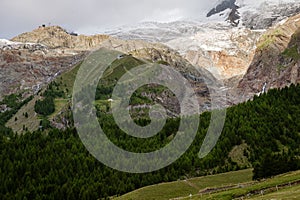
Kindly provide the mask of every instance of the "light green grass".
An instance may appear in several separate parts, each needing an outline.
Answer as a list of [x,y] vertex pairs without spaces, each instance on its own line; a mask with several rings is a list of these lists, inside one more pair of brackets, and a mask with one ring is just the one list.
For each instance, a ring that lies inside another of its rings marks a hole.
[[285,189],[265,195],[258,197],[254,197],[250,199],[257,200],[293,200],[291,199],[299,200],[300,198],[300,185],[296,186],[289,187]]
[[161,200],[165,200],[180,197],[185,197],[190,195],[190,194],[194,195],[207,188],[228,186],[229,185],[233,185],[245,182],[250,182],[252,177],[252,170],[250,169],[235,172],[231,172],[223,174],[208,176],[197,178],[192,179],[185,181],[179,181],[168,183],[164,183],[143,188],[132,192],[118,198],[116,200],[146,200],[150,199]]
[[[295,171],[297,172],[292,172],[282,175],[277,176],[274,178],[265,180],[265,181],[255,183],[255,184],[247,186],[242,188],[234,189],[230,189],[226,191],[217,193],[211,194],[202,195],[201,199],[210,199],[208,200],[222,199],[226,200],[233,199],[239,197],[244,197],[244,198],[250,193],[254,191],[258,191],[265,190],[269,188],[273,188],[279,185],[286,184],[296,181],[300,180],[300,171]],[[196,195],[191,198],[184,198],[187,199],[200,199],[200,195]],[[258,198],[259,196],[254,197],[252,198]]]
[[192,187],[187,183],[183,181],[178,181],[180,182],[172,183],[165,183],[148,187],[146,187],[123,196],[122,196],[116,199],[119,200],[165,200],[181,196],[187,196],[190,194],[195,194],[199,191],[197,189]]
[[284,36],[284,34],[282,30],[281,29],[277,29],[272,32],[264,34],[261,38],[260,42],[258,43],[257,47],[259,50],[263,50],[267,48],[271,45],[275,43],[276,39],[281,36]]
[[252,174],[252,169],[246,169],[248,170],[243,170],[239,171],[231,172],[220,174],[202,177],[189,180],[189,181],[195,185],[200,189],[209,188],[221,187],[231,185],[235,185],[241,183],[251,182],[252,180],[253,172]]
[[[139,199],[143,200],[154,199],[158,200],[175,199],[192,199],[196,200],[201,199],[207,199],[212,200],[223,199],[227,200],[236,198],[253,199],[300,199],[300,185],[292,186],[287,185],[275,192],[276,186],[287,184],[300,180],[300,171],[292,172],[277,176],[260,182],[256,181],[251,181],[252,174],[252,170],[249,169],[240,171],[204,177],[196,178],[185,181],[178,181],[169,183],[165,183],[142,188],[117,198],[117,200],[131,200]],[[247,194],[254,192],[258,190],[258,194],[247,197]],[[263,197],[259,192],[262,190],[266,191]],[[189,197],[191,193],[193,197]]]

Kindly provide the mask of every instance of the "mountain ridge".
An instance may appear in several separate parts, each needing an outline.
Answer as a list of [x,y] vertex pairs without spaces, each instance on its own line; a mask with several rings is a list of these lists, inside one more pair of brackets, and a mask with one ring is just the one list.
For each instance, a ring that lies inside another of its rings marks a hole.
[[76,35],[68,32],[60,26],[53,26],[45,27],[41,26],[33,31],[21,34],[11,39],[11,41],[15,42],[30,43],[41,43],[51,48],[65,48],[79,50],[83,51],[90,50],[99,46],[99,44],[110,38],[106,35],[96,35],[92,36]]

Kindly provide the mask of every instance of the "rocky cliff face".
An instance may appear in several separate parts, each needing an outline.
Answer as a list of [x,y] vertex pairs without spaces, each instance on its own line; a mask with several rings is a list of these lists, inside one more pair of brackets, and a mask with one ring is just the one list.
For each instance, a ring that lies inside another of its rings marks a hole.
[[257,45],[257,49],[253,60],[246,74],[238,84],[237,91],[240,101],[242,101],[250,98],[254,95],[265,91],[271,88],[281,88],[289,85],[293,83],[295,84],[300,82],[300,15],[296,15],[296,16],[289,18],[286,22],[279,24],[267,31],[267,33],[262,36]]
[[255,1],[249,0],[221,0],[215,7],[211,9],[207,15],[208,18],[214,17],[218,15],[222,19],[228,21],[231,25],[235,26],[239,25],[248,28],[256,30],[262,29],[266,29],[274,25],[282,20],[295,14],[300,12],[300,1],[286,0],[277,1],[267,0],[259,0]]
[[195,73],[193,74],[199,73],[199,71],[203,72],[204,76],[211,80],[216,81],[218,80],[209,72],[201,67],[196,68],[192,66],[190,62],[184,58],[175,50],[165,45],[157,43],[151,43],[143,41],[137,40],[122,40],[114,38],[110,38],[101,44],[100,47],[105,47],[105,48],[122,52],[126,54],[130,54],[135,57],[145,61],[149,60],[153,62],[164,63],[171,66],[175,68],[179,71],[183,73]]
[[3,39],[0,45],[0,94],[0,98],[5,95],[22,92],[25,96],[37,93],[45,85],[54,79],[55,77],[69,69],[81,60],[82,60],[85,54],[84,52],[66,52],[63,54],[51,49],[44,45],[31,43],[23,43],[3,42]]
[[58,48],[63,49],[63,48],[79,50],[91,50],[91,49],[99,47],[101,43],[109,38],[109,36],[103,35],[86,36],[82,35],[76,36],[72,34],[69,33],[62,28],[58,26],[52,26],[48,27],[40,27],[32,32],[24,33],[12,39],[12,41],[16,42],[29,43],[38,43],[43,44],[49,47],[50,48]]
[[[198,50],[195,49],[195,45],[187,48],[188,50],[183,54],[186,59],[195,64],[202,66],[210,71],[214,74],[219,74],[221,78],[230,79],[236,76],[244,75],[249,67],[254,57],[256,47],[256,43],[265,30],[275,25],[300,12],[300,2],[285,0],[281,2],[277,2],[265,0],[259,1],[255,3],[245,0],[246,1],[232,0],[223,0],[207,14],[208,19],[214,15],[226,16],[223,20],[233,17],[230,21],[232,25],[237,25],[237,21],[241,21],[238,28],[217,29],[200,32],[193,38],[194,42],[189,42],[189,44],[200,43]],[[211,37],[207,34],[214,35]],[[173,42],[171,42],[172,47]]]

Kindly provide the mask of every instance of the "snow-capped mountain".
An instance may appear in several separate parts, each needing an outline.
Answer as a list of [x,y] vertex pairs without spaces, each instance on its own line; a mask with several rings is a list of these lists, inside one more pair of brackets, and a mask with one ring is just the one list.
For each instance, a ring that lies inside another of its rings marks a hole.
[[287,19],[287,18],[300,12],[300,0],[282,0],[278,1],[268,0],[219,0],[214,3],[214,5],[205,12],[199,14],[199,18],[192,20],[184,20],[166,23],[152,22],[144,22],[136,25],[128,26],[124,26],[104,33],[122,39],[139,40],[143,40],[151,42],[160,42],[176,50],[191,63],[196,64],[209,70],[218,77],[223,78],[229,78],[239,75],[243,75],[246,71],[253,57],[256,42],[263,32],[270,27]]
[[[252,29],[265,29],[282,20],[295,14],[300,12],[300,0],[281,0],[277,1],[271,0],[220,0],[215,2],[213,6],[205,12],[199,13],[199,18],[191,20],[189,19],[165,23],[155,22],[144,22],[129,26],[124,26],[104,32],[104,34],[115,36],[122,39],[138,39],[153,42],[166,42],[181,37],[192,36],[206,28],[225,29],[232,27],[232,22],[237,22],[240,20],[239,27],[244,27]],[[227,20],[233,11],[235,14],[240,16],[240,19]]]

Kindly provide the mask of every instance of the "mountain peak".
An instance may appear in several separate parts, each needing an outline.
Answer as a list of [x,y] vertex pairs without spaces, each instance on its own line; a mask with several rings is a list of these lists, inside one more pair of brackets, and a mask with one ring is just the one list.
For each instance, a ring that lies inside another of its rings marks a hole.
[[18,36],[13,38],[12,41],[16,42],[29,43],[40,43],[45,45],[51,48],[66,48],[82,50],[89,50],[96,47],[104,41],[110,37],[106,35],[99,35],[89,36],[79,35],[79,36],[75,33],[66,31],[65,29],[59,26],[41,26],[31,32],[24,33]]
[[227,18],[226,21],[228,21],[231,25],[236,26],[239,24],[240,16],[240,12],[239,14],[238,9],[241,8],[237,5],[236,4],[236,0],[224,0],[220,2],[216,7],[212,9],[208,12],[207,17],[210,17],[217,14],[222,15],[224,15],[223,11],[229,10],[229,13]]
[[216,7],[212,9],[207,13],[207,17],[211,17],[211,16],[222,12],[226,10],[227,9],[235,9],[239,8],[236,4],[236,0],[224,0],[220,2]]

